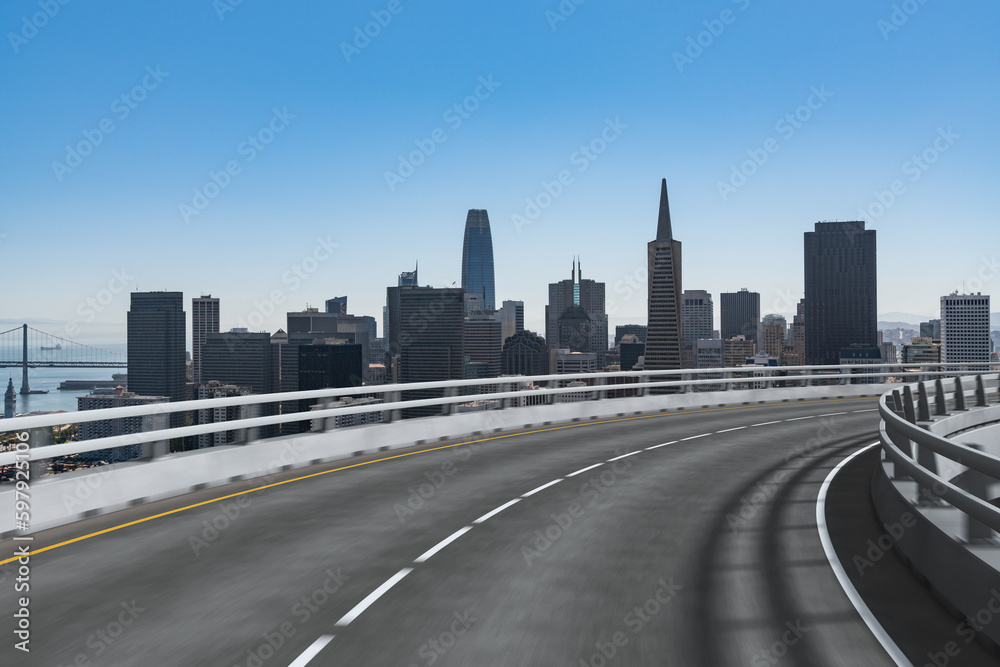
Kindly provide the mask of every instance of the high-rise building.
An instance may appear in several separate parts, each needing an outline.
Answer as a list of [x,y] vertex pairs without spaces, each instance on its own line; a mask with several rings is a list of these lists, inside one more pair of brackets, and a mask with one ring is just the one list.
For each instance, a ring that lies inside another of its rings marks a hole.
[[783,316],[774,314],[769,314],[764,316],[760,326],[759,351],[771,357],[780,359],[784,352],[786,335],[786,321]]
[[497,377],[501,374],[502,324],[492,316],[484,314],[471,314],[466,317],[464,323],[464,351],[466,364],[484,363],[484,374],[477,374],[473,377],[485,377],[490,378]]
[[[154,428],[163,428],[167,423],[159,423],[156,415],[119,418],[79,423],[78,440],[88,440],[144,432],[144,425]],[[164,396],[147,396],[125,391],[119,386],[114,389],[96,389],[89,395],[77,397],[78,411],[158,404],[169,402],[169,398]],[[139,457],[142,451],[142,445],[129,445],[110,449],[95,450],[78,454],[77,458],[84,461],[104,461],[111,463],[129,460]],[[166,422],[165,416],[161,416],[162,421]]]
[[941,339],[941,319],[931,319],[930,321],[919,323],[919,329],[920,337],[925,337],[940,341]]
[[5,393],[4,406],[4,416],[7,420],[13,418],[15,414],[16,404],[16,394],[13,387],[12,377],[9,381],[7,389]]
[[503,375],[544,375],[549,374],[549,351],[544,338],[530,331],[522,330],[509,338],[504,342],[501,354],[501,371]]
[[[186,373],[186,323],[183,308],[183,294],[179,292],[133,292],[127,318],[128,383],[131,394],[142,396],[166,397],[171,401],[182,401],[187,398]],[[184,413],[172,413],[170,420],[171,427],[182,425],[186,418]]]
[[790,344],[785,350],[781,360],[781,364],[787,366],[800,366],[805,364],[805,331],[806,331],[804,299],[800,299],[797,304],[797,311],[786,335],[790,340]]
[[[398,382],[405,383],[465,379],[464,322],[464,291],[460,288],[415,287],[399,289]],[[428,408],[412,408],[403,410],[404,418],[437,414],[441,409],[433,406]],[[442,396],[441,390],[406,391],[404,398],[411,399],[432,398]]]
[[192,379],[195,384],[202,381],[201,371],[202,367],[202,349],[208,333],[218,333],[220,329],[220,302],[218,298],[214,298],[209,295],[204,295],[192,299]]
[[346,315],[348,313],[347,306],[347,295],[326,300],[325,305],[326,312],[330,313]]
[[468,211],[465,228],[462,261],[462,272],[461,283],[465,294],[482,296],[482,310],[491,311],[495,309],[494,261],[489,217],[486,210],[472,209]]
[[386,370],[390,375],[387,381],[394,382],[398,380],[398,369],[397,364],[400,351],[400,301],[399,296],[400,290],[418,287],[418,267],[411,272],[401,272],[398,277],[398,281],[396,286],[387,287],[387,297],[383,317],[384,321],[383,328],[383,336],[386,340],[386,349],[384,361],[387,366]]
[[760,321],[760,294],[744,288],[737,292],[721,294],[720,319],[721,319],[720,332],[722,338],[727,339],[742,335],[746,340],[757,341]]
[[[546,341],[550,350],[565,348],[594,354],[599,368],[603,368],[608,345],[607,315],[605,309],[605,283],[582,278],[582,265],[574,258],[571,278],[554,283],[549,284],[549,301],[546,307]],[[570,322],[561,326],[560,321],[570,309],[574,310],[569,318],[578,324],[575,328],[570,328]],[[577,339],[573,341],[561,338],[564,332]],[[578,325],[581,317],[585,317],[587,321],[585,325]]]
[[711,294],[703,290],[685,290],[682,294],[682,305],[681,309],[684,339],[687,346],[692,346],[694,341],[701,339],[711,339],[714,326],[714,307]]
[[724,364],[728,368],[744,365],[747,359],[755,356],[756,352],[756,346],[753,340],[747,340],[744,336],[740,335],[725,340],[723,344]]
[[725,349],[725,342],[721,339],[699,339],[694,341],[693,350],[693,356],[695,367],[701,369],[718,368],[722,368],[726,366]]
[[[346,342],[345,338],[332,338],[328,339],[318,339],[311,344],[297,346],[297,384],[300,391],[357,386],[358,380],[362,373],[362,364],[363,350],[360,344]],[[298,412],[303,413],[308,411],[319,402],[319,399],[299,399],[298,404]],[[302,432],[310,430],[312,421],[301,421],[293,424],[291,429],[283,429],[283,431]]]
[[842,350],[857,346],[872,348],[877,346],[876,241],[876,230],[866,230],[864,221],[845,222],[816,222],[813,231],[804,233],[804,267],[806,339],[806,365],[833,365],[838,363]]
[[963,368],[958,366],[946,367],[946,370],[971,370],[984,371],[989,370],[990,354],[990,296],[980,294],[961,294],[954,292],[949,295],[940,297],[940,307],[941,361],[946,364],[967,363],[983,363],[979,365]]
[[209,333],[203,348],[203,383],[217,381],[223,384],[247,388],[256,395],[280,392],[279,373],[278,345],[272,344],[272,336],[268,333],[255,333],[238,331]]
[[634,335],[639,342],[646,343],[647,325],[631,324],[626,325],[618,325],[615,329],[615,346],[618,346],[625,335]]
[[656,238],[647,245],[648,281],[648,326],[644,359],[644,370],[666,370],[682,368],[685,344],[681,318],[682,295],[681,242],[673,239],[666,182],[664,178],[661,184],[660,203]]
[[496,311],[495,317],[501,324],[501,332],[502,340],[505,341],[516,333],[524,330],[524,305],[523,301],[504,300],[502,304],[502,307]]
[[[250,417],[253,407],[246,405],[230,405],[196,411],[197,423],[201,425],[242,420]],[[232,385],[215,380],[195,384],[194,398],[199,400],[245,396],[255,393],[249,388]],[[211,433],[201,434],[195,437],[195,447],[199,449],[230,444],[247,440],[247,429],[236,429],[227,431],[218,431]]]
[[902,344],[900,364],[935,364],[941,362],[941,344],[928,337],[912,337],[910,343],[906,343]]
[[631,371],[638,362],[640,357],[644,356],[645,348],[645,343],[639,342],[636,336],[632,335],[626,335],[619,343],[620,356],[619,361],[619,366],[621,371]]

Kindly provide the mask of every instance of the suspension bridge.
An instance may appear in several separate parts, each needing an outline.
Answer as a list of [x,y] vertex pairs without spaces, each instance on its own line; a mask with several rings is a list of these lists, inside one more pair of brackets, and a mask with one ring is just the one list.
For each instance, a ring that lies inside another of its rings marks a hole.
[[28,368],[127,368],[127,355],[87,345],[45,332],[24,324],[0,333],[0,368],[15,367],[22,367],[22,379],[21,394],[31,393],[28,377]]

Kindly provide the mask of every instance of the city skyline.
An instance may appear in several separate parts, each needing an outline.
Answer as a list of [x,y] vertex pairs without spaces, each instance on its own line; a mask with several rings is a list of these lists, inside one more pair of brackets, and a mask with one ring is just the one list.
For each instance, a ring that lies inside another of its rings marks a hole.
[[[473,207],[491,211],[497,300],[524,300],[526,328],[541,331],[546,286],[571,256],[581,256],[590,275],[607,283],[610,327],[641,320],[650,183],[664,176],[672,183],[674,215],[687,221],[684,286],[717,294],[747,287],[761,294],[761,311],[791,315],[803,290],[800,233],[817,221],[862,220],[882,234],[879,301],[886,310],[933,316],[939,296],[954,290],[997,293],[995,164],[1000,93],[990,84],[1000,63],[1000,7],[981,1],[956,9],[923,4],[902,26],[891,24],[892,5],[854,1],[827,7],[767,7],[745,0],[724,4],[733,22],[722,24],[717,7],[581,4],[569,17],[553,7],[405,8],[363,48],[353,46],[355,31],[385,6],[302,6],[309,22],[289,21],[280,9],[243,3],[226,12],[194,0],[120,9],[66,7],[29,39],[9,41],[0,64],[14,94],[0,105],[8,155],[0,169],[0,258],[11,275],[26,276],[25,288],[5,294],[3,318],[76,324],[81,340],[102,341],[108,324],[123,339],[127,293],[133,289],[220,295],[224,330],[251,316],[277,290],[285,297],[259,329],[276,331],[284,314],[348,292],[354,312],[379,316],[386,284],[421,259],[425,284],[443,287],[460,282],[461,214]],[[0,9],[0,21],[15,36],[37,5],[17,2]],[[629,26],[628,38],[600,59],[585,45],[610,38],[613,26]],[[747,272],[748,262],[777,256],[777,270]],[[248,45],[277,40],[289,47],[260,53]],[[184,32],[204,37],[180,50],[175,36]],[[476,49],[465,49],[466,35],[476,35]],[[814,49],[816,33],[828,48]]]

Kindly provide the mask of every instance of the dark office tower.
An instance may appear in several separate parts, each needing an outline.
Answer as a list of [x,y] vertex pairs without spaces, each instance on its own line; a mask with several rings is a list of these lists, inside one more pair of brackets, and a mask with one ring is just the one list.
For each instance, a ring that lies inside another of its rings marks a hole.
[[[441,381],[465,378],[464,347],[464,291],[459,288],[440,289],[428,287],[399,288],[399,344],[398,381],[404,383],[431,381]],[[438,397],[442,395],[441,390],[404,391],[404,400]],[[405,418],[440,413],[440,407],[406,409],[402,412]]]
[[734,293],[721,293],[720,316],[721,320],[720,329],[721,337],[724,341],[737,336],[744,336],[746,340],[757,342],[760,319],[760,294],[743,289]]
[[931,319],[930,321],[919,323],[919,329],[920,337],[931,338],[929,339],[940,341],[941,339],[941,319]]
[[340,314],[346,315],[348,313],[347,306],[347,295],[326,300],[325,305],[327,313]]
[[469,377],[498,377],[501,372],[502,324],[491,315],[475,314],[466,317],[464,324],[464,347],[466,364],[482,364],[481,368],[485,373],[475,374]]
[[857,346],[868,348],[877,348],[876,255],[876,231],[866,230],[864,221],[846,222],[817,222],[813,232],[804,233],[804,264],[806,343],[806,364],[830,365],[839,363],[841,350]]
[[648,320],[644,364],[644,370],[666,370],[682,368],[684,341],[681,317],[682,290],[681,285],[681,243],[673,239],[666,182],[664,178],[661,185],[660,203],[656,239],[648,244]]
[[714,307],[711,294],[703,290],[685,290],[682,294],[682,321],[685,345],[691,347],[696,340],[711,339],[714,326]]
[[582,278],[582,266],[578,260],[574,259],[571,278],[554,283],[549,284],[549,301],[545,311],[546,317],[546,340],[550,350],[580,347],[579,340],[571,344],[569,340],[562,340],[560,330],[560,319],[571,307],[578,306],[590,318],[588,340],[585,348],[578,351],[594,353],[597,357],[597,368],[603,368],[608,347],[607,316],[605,310],[605,283]]
[[[186,399],[186,323],[183,308],[183,294],[179,292],[133,292],[127,319],[128,382],[130,393],[145,396],[162,396],[174,401],[181,401]],[[180,425],[184,420],[184,413],[172,413],[171,426]]]
[[[404,271],[399,274],[397,286],[387,287],[387,298],[383,316],[384,320],[383,331],[383,336],[386,340],[385,362],[387,373],[392,370],[393,375],[398,375],[398,369],[393,366],[393,360],[399,356],[399,341],[400,329],[399,310],[400,306],[399,295],[400,290],[418,286],[418,268],[415,264],[415,269],[411,272]],[[390,376],[389,380],[396,381],[398,377],[394,379]]]
[[523,301],[504,300],[502,304],[502,307],[496,311],[495,318],[501,323],[502,331],[502,338],[504,341],[508,338],[524,329],[524,306]]
[[202,347],[205,343],[206,337],[209,333],[218,333],[220,329],[220,303],[218,298],[213,298],[209,295],[205,295],[192,299],[192,379],[194,383],[202,382]]
[[204,382],[215,380],[225,384],[248,388],[255,394],[275,393],[280,391],[279,379],[278,346],[272,344],[272,336],[268,333],[252,333],[240,331],[208,334],[203,348],[202,375]]
[[495,311],[495,291],[493,250],[490,226],[487,211],[474,209],[468,211],[465,229],[462,262],[462,287],[466,295],[477,295],[482,298],[481,311]]
[[523,330],[513,335],[505,341],[501,355],[501,370],[503,375],[544,375],[549,374],[549,351],[544,339],[531,331]]
[[627,325],[620,325],[615,327],[615,346],[619,345],[624,335],[635,335],[639,343],[640,342],[645,343],[647,334],[647,325],[629,324]]

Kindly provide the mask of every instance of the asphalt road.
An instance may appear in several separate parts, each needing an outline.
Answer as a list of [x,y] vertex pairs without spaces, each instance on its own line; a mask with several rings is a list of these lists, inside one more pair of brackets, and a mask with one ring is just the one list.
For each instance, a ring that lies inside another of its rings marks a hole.
[[[35,554],[30,561],[31,654],[13,649],[14,565],[1,565],[2,665],[154,665],[246,667],[319,665],[775,665],[892,665],[838,583],[820,546],[815,517],[816,492],[829,471],[847,455],[876,440],[877,414],[872,400],[828,401],[686,412],[529,431],[468,444],[446,443],[291,471],[269,479],[238,483],[91,519],[35,535],[35,550],[269,483],[287,483],[154,518]],[[895,594],[876,605],[883,615],[902,603],[926,628],[919,634],[903,621],[892,626],[901,648],[917,659],[955,624],[889,554],[864,584],[892,575]],[[878,535],[862,490],[875,460],[869,456],[844,477],[857,501],[830,510],[842,559],[865,544],[865,531]],[[980,664],[985,654],[971,646],[949,665]],[[14,542],[0,543],[2,559],[14,552]],[[915,599],[927,608],[914,615]]]

